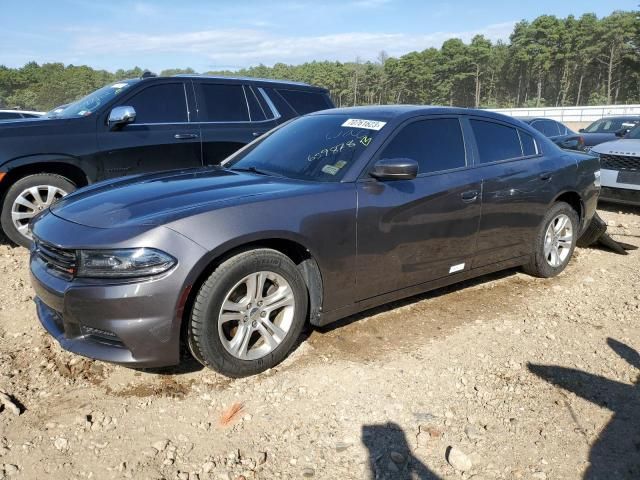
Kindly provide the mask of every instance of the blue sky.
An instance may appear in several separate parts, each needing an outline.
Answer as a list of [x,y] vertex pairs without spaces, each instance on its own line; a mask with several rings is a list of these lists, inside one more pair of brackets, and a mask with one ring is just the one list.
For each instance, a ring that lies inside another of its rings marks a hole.
[[233,69],[260,64],[272,65],[277,62],[296,63],[312,60],[374,60],[381,49],[394,56],[433,46],[439,47],[445,39],[455,36],[468,41],[474,34],[481,33],[494,40],[507,39],[515,22],[522,19],[530,20],[541,14],[574,15],[590,12],[603,16],[615,10],[637,9],[638,0],[595,0],[566,1],[559,0],[511,1],[345,0],[292,0],[288,1],[226,0],[129,0],[95,1],[87,0],[0,0],[0,64],[15,67],[30,61],[85,65],[111,70],[141,66],[155,71],[175,67],[191,67],[198,71]]

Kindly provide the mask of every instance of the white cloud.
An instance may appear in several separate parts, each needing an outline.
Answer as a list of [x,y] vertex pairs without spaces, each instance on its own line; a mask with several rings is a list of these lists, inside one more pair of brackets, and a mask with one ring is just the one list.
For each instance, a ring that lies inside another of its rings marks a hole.
[[105,55],[126,52],[130,55],[167,54],[185,54],[198,55],[214,64],[249,66],[261,63],[271,65],[276,62],[295,63],[313,60],[330,60],[349,61],[359,57],[365,60],[374,60],[379,51],[383,50],[395,56],[430,47],[439,47],[443,41],[453,37],[460,38],[467,42],[476,34],[483,34],[492,40],[506,39],[512,31],[515,21],[485,26],[477,30],[458,32],[440,32],[425,34],[349,32],[323,35],[289,36],[259,29],[226,29],[167,34],[151,34],[141,33],[76,31],[73,53],[77,55]]

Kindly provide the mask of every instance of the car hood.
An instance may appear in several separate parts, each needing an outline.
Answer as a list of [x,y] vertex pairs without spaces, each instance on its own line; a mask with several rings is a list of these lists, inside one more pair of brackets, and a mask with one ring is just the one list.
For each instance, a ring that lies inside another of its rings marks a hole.
[[584,132],[579,134],[583,137],[585,146],[593,146],[616,138],[614,133],[586,133]]
[[105,228],[146,225],[160,225],[190,215],[236,203],[241,199],[245,201],[254,201],[265,196],[285,192],[291,192],[305,187],[308,182],[302,182],[276,177],[230,171],[219,167],[213,167],[160,173],[133,177],[99,183],[80,190],[64,198],[50,208],[53,214],[68,221],[92,227]]
[[614,155],[631,156],[636,157],[640,156],[640,139],[622,139],[614,141],[606,142],[593,147],[592,151],[601,154]]

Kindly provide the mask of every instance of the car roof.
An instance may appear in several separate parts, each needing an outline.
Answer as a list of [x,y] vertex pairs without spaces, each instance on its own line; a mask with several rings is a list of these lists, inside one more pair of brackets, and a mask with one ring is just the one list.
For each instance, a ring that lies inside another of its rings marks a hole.
[[513,123],[514,118],[503,114],[484,110],[468,108],[439,106],[411,105],[376,105],[374,106],[344,107],[340,108],[336,108],[309,113],[308,115],[331,115],[331,114],[368,116],[376,118],[387,119],[425,115],[451,114],[456,115],[471,115],[480,116]]
[[515,116],[516,119],[522,121],[526,123],[530,123],[537,120],[547,120],[556,122],[560,123],[562,122],[556,121],[558,120],[542,117],[531,117],[519,116]]
[[324,92],[328,92],[327,89],[302,82],[286,80],[282,80],[262,78],[239,76],[203,75],[205,74],[178,74],[171,77],[147,77],[142,80],[148,81],[159,78],[189,78],[215,80],[224,83],[241,82],[250,84],[254,84],[258,86],[284,86],[296,88],[301,88],[306,90],[310,89]]
[[614,116],[605,116],[600,119],[594,121],[616,119],[625,119],[640,120],[640,115],[618,115]]

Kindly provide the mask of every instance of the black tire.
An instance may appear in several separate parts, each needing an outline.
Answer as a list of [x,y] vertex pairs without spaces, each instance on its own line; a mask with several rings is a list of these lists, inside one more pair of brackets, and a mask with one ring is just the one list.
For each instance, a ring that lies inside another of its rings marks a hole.
[[581,248],[585,248],[590,246],[597,242],[606,231],[607,229],[607,225],[605,221],[596,213],[592,219],[589,225],[585,231],[580,237],[577,242],[577,246]]
[[17,229],[12,220],[12,208],[16,200],[22,192],[30,188],[40,186],[50,186],[55,187],[68,194],[76,190],[76,185],[69,180],[59,175],[43,173],[26,176],[20,179],[13,184],[8,190],[2,201],[2,210],[0,216],[0,221],[4,234],[14,243],[20,246],[29,248],[31,242],[30,238],[26,236]]
[[[237,255],[223,262],[208,278],[200,288],[194,302],[187,329],[187,340],[193,356],[203,365],[213,369],[224,375],[235,378],[257,374],[275,366],[285,358],[294,346],[299,337],[308,315],[308,293],[305,283],[296,266],[289,258],[277,251],[270,249],[255,249]],[[289,284],[293,293],[295,304],[292,323],[286,335],[279,345],[263,357],[252,360],[243,360],[231,354],[223,345],[218,330],[218,317],[227,294],[248,275],[261,271],[270,271],[282,276]]]
[[[536,235],[534,242],[533,250],[530,262],[523,267],[525,272],[533,276],[544,278],[548,278],[553,277],[561,273],[566,267],[572,257],[576,244],[576,238],[578,234],[579,222],[579,218],[577,212],[568,204],[564,202],[556,202],[547,212]],[[573,235],[570,249],[566,258],[559,266],[555,267],[548,262],[544,252],[544,247],[545,235],[550,224],[557,216],[562,214],[566,215],[572,223],[572,229]]]

